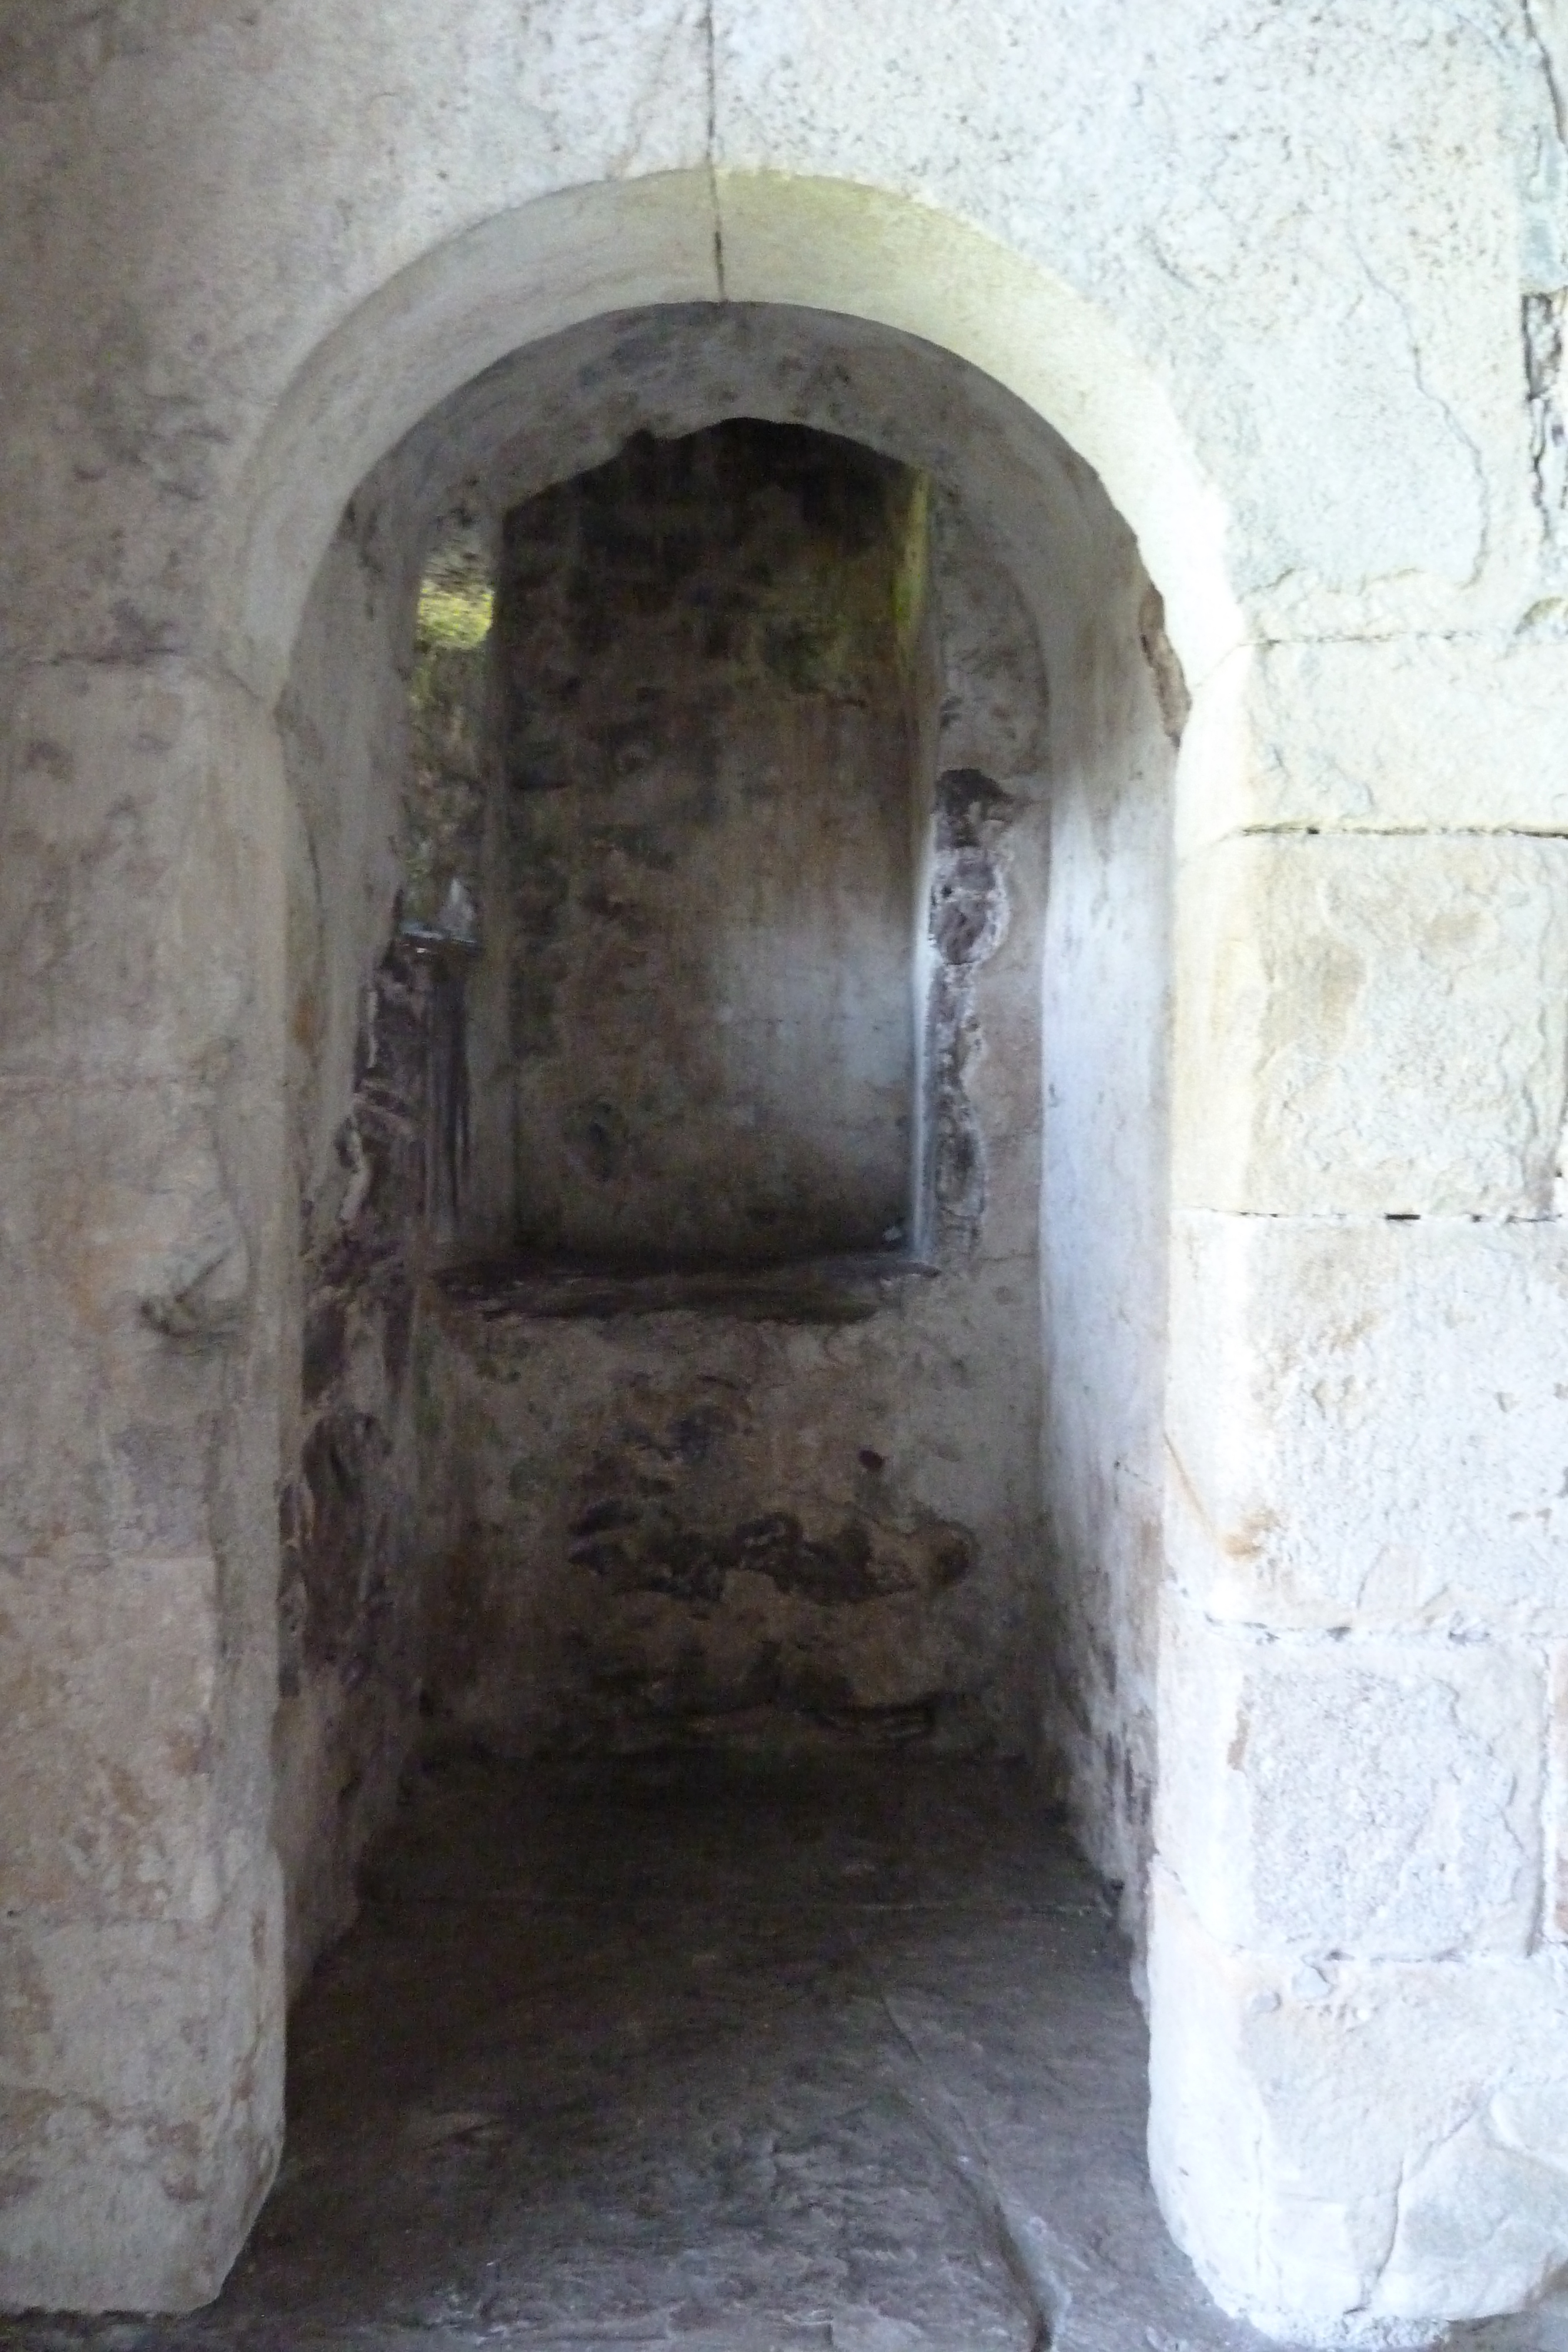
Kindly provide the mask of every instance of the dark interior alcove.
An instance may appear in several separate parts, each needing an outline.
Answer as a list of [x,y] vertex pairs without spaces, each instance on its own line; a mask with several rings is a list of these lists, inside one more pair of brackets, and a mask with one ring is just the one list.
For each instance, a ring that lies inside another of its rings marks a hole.
[[523,1253],[654,1266],[726,1265],[902,1246],[911,1232],[915,1128],[919,694],[925,578],[925,503],[919,477],[844,440],[798,427],[740,418],[671,442],[638,434],[616,459],[510,510],[502,529],[495,614],[498,806],[483,900],[505,935],[507,1037],[513,1068],[515,1240]]
[[283,714],[302,834],[293,1034],[306,1345],[296,1470],[287,1481],[278,1805],[297,1974],[349,1909],[354,1863],[411,1755],[481,1751],[525,1762],[706,1750],[758,1758],[1033,1755],[1051,1788],[1066,1764],[1141,1836],[1139,1614],[1052,1567],[1094,1546],[1106,1478],[1081,1460],[1143,1459],[1155,1278],[1147,1184],[1103,1179],[1157,1105],[1163,835],[1157,793],[1170,750],[1143,653],[1147,588],[1130,544],[1056,443],[967,371],[895,337],[806,313],[672,311],[603,322],[501,363],[431,415],[356,494],[308,611]]

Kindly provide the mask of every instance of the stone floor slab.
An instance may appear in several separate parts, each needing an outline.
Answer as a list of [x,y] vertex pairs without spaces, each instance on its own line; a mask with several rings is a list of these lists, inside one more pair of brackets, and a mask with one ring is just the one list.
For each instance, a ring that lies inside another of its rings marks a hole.
[[[362,1920],[307,1990],[292,2025],[289,2147],[277,2188],[220,2302],[186,2320],[0,2321],[4,2352],[1254,2352],[1262,2339],[1215,2312],[1162,2228],[1144,2167],[1145,2033],[1108,1904],[1017,1771],[885,1757],[869,1767],[776,1770],[698,1759],[540,1771],[464,1760],[424,1771],[368,1881]],[[1568,2352],[1568,2315],[1544,2311],[1471,2335],[1487,2352]]]

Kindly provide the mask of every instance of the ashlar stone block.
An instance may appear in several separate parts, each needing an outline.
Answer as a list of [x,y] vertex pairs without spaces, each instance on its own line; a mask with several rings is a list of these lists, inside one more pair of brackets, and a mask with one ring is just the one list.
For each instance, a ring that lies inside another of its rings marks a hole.
[[186,2308],[215,2294],[270,2179],[280,2137],[282,1941],[276,1874],[266,1848],[266,1727],[274,1703],[276,1374],[270,1357],[280,1226],[283,906],[277,747],[270,719],[244,692],[154,659],[134,667],[63,666],[16,678],[0,728],[7,848],[0,882],[5,965],[0,1066],[0,1353],[10,1402],[0,1448],[0,2306]]
[[201,1923],[125,1919],[110,1926],[33,1919],[0,1925],[0,2308],[191,2310],[214,2296],[272,2180],[283,2140],[282,1891],[275,1864],[240,1877],[221,1909]]
[[1207,1931],[1170,1874],[1155,1873],[1149,1980],[1154,2047],[1149,2154],[1157,2193],[1170,2227],[1222,2306],[1294,2345],[1427,2345],[1445,2320],[1476,2319],[1526,2305],[1551,2283],[1568,2239],[1568,1956],[1554,1950],[1482,1960],[1390,1965],[1326,1958],[1312,1968],[1239,1949]]
[[66,663],[24,668],[9,677],[0,719],[0,808],[5,811],[5,856],[0,864],[0,1074],[17,1077],[216,1072],[256,1010],[256,987],[282,938],[282,875],[276,837],[282,805],[274,728],[261,706],[238,687],[211,680],[174,659],[131,664]]
[[1167,1388],[1166,1547],[1176,1580],[1212,1616],[1278,1626],[1458,1629],[1484,1624],[1516,1634],[1568,1634],[1568,1231],[1555,1222],[1484,1223],[1455,1219],[1346,1223],[1183,1213],[1172,1221],[1171,1379]]
[[1479,634],[1272,643],[1238,648],[1200,681],[1184,737],[1177,813],[1177,851],[1185,856],[1233,833],[1281,829],[1568,834],[1568,767],[1561,751],[1568,722],[1568,638],[1500,638]]
[[1568,842],[1508,838],[1291,834],[1228,839],[1186,863],[1179,882],[1173,1201],[1179,1206],[1274,1215],[1543,1215],[1552,1203],[1568,1076]]
[[224,1865],[213,1789],[219,1674],[215,1562],[211,1555],[89,1561],[68,1555],[0,1560],[0,1890],[8,1916],[27,1913],[56,1920],[212,1920],[223,1896]]
[[209,1546],[213,1440],[223,1409],[223,1352],[243,1329],[258,1282],[257,1255],[246,1233],[245,1170],[224,1147],[213,1089],[150,1079],[100,1085],[0,1076],[0,1345],[9,1405],[0,1427],[0,1559],[44,1555],[191,1555]]
[[1568,1643],[1556,1643],[1548,1653],[1548,1782],[1546,1821],[1546,1859],[1547,1879],[1542,1929],[1548,1940],[1568,1945]]
[[1542,1893],[1542,1777],[1546,1719],[1542,1664],[1530,1652],[1492,1643],[1360,1638],[1282,1640],[1211,1623],[1174,1598],[1165,1608],[1160,1667],[1161,1780],[1156,1811],[1156,1848],[1208,1932],[1222,1941],[1317,1962],[1328,1953],[1359,1959],[1438,1958],[1524,1951],[1534,1932]]

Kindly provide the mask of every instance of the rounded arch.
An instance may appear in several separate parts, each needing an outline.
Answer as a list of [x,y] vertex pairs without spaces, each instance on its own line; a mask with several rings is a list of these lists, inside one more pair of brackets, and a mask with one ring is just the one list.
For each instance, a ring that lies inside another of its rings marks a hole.
[[439,402],[506,354],[602,313],[664,303],[740,300],[837,312],[917,336],[991,376],[1048,423],[1095,472],[1135,535],[1150,575],[1165,597],[1169,634],[1190,679],[1202,678],[1244,634],[1224,565],[1225,508],[1199,467],[1163,388],[1096,307],[1027,258],[954,217],[907,199],[848,182],[697,170],[591,184],[496,215],[412,262],[343,320],[300,370],[263,434],[235,501],[234,534],[220,576],[234,584],[216,617],[224,663],[269,702],[282,685],[308,585],[348,499],[371,466]]
[[[725,305],[815,316],[812,332],[862,326],[971,372],[1030,414],[996,434],[988,470],[999,503],[1039,511],[1031,572],[1015,575],[1052,683],[1051,829],[1034,845],[1035,952],[1027,1013],[1010,1034],[1028,1140],[1008,1226],[1016,1260],[1041,1264],[1041,1315],[1019,1351],[1068,1404],[1030,1441],[1027,1473],[998,1483],[1034,1505],[1041,1452],[1073,1505],[1052,1540],[1066,1564],[1059,1581],[1088,1595],[1092,1559],[1106,1605],[1085,1599],[1061,1643],[1060,1678],[1074,1685],[1098,1625],[1114,1621],[1120,1688],[1135,1687],[1123,1666],[1146,1648],[1157,1500],[1097,1506],[1114,1486],[1099,1455],[1147,1464],[1135,1494],[1157,1499],[1158,1390],[1164,1360],[1165,1062],[1171,742],[1144,665],[1137,618],[1150,577],[1164,594],[1169,635],[1190,679],[1210,672],[1242,633],[1223,567],[1224,505],[1198,468],[1160,385],[1094,306],[1018,254],[939,211],[844,182],[695,172],[600,184],[498,215],[409,264],[319,343],[280,399],[240,481],[214,619],[221,657],[267,706],[277,704],[298,646],[320,652],[306,607],[350,501],[387,458],[395,476],[413,440],[451,454],[445,432],[492,371],[519,391],[548,347],[649,310]],[[341,1022],[328,1004],[324,1033],[342,1045],[336,1077],[352,1064],[367,963],[347,934],[353,906],[373,930],[377,913],[362,889],[325,887],[317,873],[317,902],[335,914]],[[1146,1791],[1153,1738],[1140,1697],[1118,1748],[1085,1741],[1103,1786]],[[1041,611],[1095,621],[1105,660],[1054,662]],[[1103,1806],[1107,1872],[1140,1874],[1133,1796]],[[330,743],[319,762],[322,802],[356,799],[351,762],[333,762]],[[324,1155],[348,1082],[321,1085],[313,1131]],[[314,1824],[302,1802],[300,1852],[287,1858],[291,1893],[304,1882]],[[1117,1169],[1120,1215],[1103,1213],[1103,1172]],[[974,436],[961,434],[967,488],[980,482]],[[1052,1070],[1058,1078],[1049,1139],[1040,1097]],[[1026,455],[1030,439],[1059,443],[1044,470]],[[1044,1326],[1071,1382],[1040,1359]],[[361,777],[386,788],[371,748],[362,747]],[[358,703],[338,696],[347,730],[362,733]],[[904,380],[894,380],[900,429],[912,404]],[[1043,1616],[1044,1601],[1030,1590],[1016,1615]],[[369,828],[344,852],[343,873],[363,854]],[[383,610],[382,677],[394,676]],[[312,613],[333,612],[330,580]],[[290,1037],[321,1025],[289,1020]]]
[[[1009,1179],[988,1196],[988,1244],[1041,1267],[1040,1316],[1021,1339],[1012,1401],[1032,1413],[1036,1370],[1059,1404],[1047,1430],[1008,1439],[1016,1470],[952,1511],[988,1528],[997,1493],[1040,1500],[1041,1433],[1063,1507],[1051,1549],[1071,1602],[1050,1647],[1031,1640],[1018,1714],[1067,1731],[1066,1694],[1091,1693],[1074,1720],[1114,1722],[1113,1738],[1073,1738],[1070,1773],[1107,1874],[1140,1890],[1155,1744],[1135,1660],[1146,1653],[1158,1547],[1159,1390],[1164,1361],[1166,1076],[1175,719],[1162,687],[1148,570],[1104,483],[1059,431],[994,374],[925,336],[869,320],[852,283],[817,284],[819,302],[670,298],[617,307],[647,282],[626,271],[597,278],[585,316],[518,343],[517,313],[479,320],[460,361],[420,332],[418,394],[402,382],[403,322],[389,312],[387,364],[376,372],[353,353],[302,414],[318,446],[273,467],[277,515],[309,526],[262,553],[322,562],[296,634],[287,573],[272,620],[294,657],[284,707],[290,791],[311,845],[305,892],[319,948],[290,1034],[318,1041],[298,1069],[302,1160],[330,1187],[367,986],[395,919],[402,736],[418,579],[446,531],[494,562],[505,518],[521,503],[614,460],[635,431],[674,441],[738,415],[831,434],[925,475],[955,664],[939,694],[922,678],[917,724],[935,767],[995,777],[1019,814],[1007,853],[1019,902],[1009,929],[1019,992],[986,1019],[994,1133]],[[515,1052],[505,951],[476,968],[469,1037],[472,1160],[454,1242],[475,1259],[505,1257],[517,1204]],[[958,618],[950,583],[983,575],[1017,599],[1017,658],[1000,662],[995,600]],[[510,908],[513,898],[478,849],[469,877],[476,901]],[[1042,1552],[1038,1514],[1028,1533],[985,1544],[985,1558],[1021,1562]],[[966,698],[985,677],[1014,715],[990,730]],[[357,385],[365,397],[335,435],[320,420]],[[1038,724],[1017,724],[1016,688],[1030,670]],[[308,476],[325,450],[337,470],[329,500]]]

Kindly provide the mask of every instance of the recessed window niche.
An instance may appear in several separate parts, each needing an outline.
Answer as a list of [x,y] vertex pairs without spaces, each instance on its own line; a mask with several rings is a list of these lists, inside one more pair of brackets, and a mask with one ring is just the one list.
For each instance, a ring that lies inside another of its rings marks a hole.
[[312,851],[298,871],[298,1097],[309,1167],[298,1470],[287,1490],[290,1774],[279,1809],[305,1953],[345,1900],[361,1834],[327,1793],[379,1752],[377,1725],[416,1689],[419,1743],[522,1757],[643,1753],[692,1745],[780,1756],[878,1748],[1065,1754],[1103,1812],[1105,1866],[1123,1874],[1144,1822],[1144,1573],[1156,1555],[1160,1153],[1169,720],[1148,677],[1147,580],[1091,480],[1000,393],[916,345],[818,314],[696,307],[603,320],[502,361],[427,418],[355,496],[312,597],[288,699],[292,773]]
[[[912,1741],[965,1750],[1001,1738],[1015,1700],[993,1646],[1035,1512],[1033,1315],[1045,682],[1030,620],[980,529],[935,474],[814,425],[733,415],[685,432],[637,433],[607,460],[544,486],[450,512],[424,562],[417,643],[405,924],[430,964],[434,1257],[421,1371],[422,1517],[431,1574],[423,1697],[428,1737],[521,1754],[737,1742],[768,1750]],[[454,1221],[443,1210],[471,1103],[473,1151]]]
[[922,840],[930,825],[917,786],[927,516],[924,477],[851,442],[798,426],[738,419],[672,441],[639,434],[614,460],[513,508],[502,526],[493,652],[500,808],[486,891],[504,923],[516,1241],[525,1253],[653,1265],[730,1265],[904,1246],[910,1238],[915,1171]]

